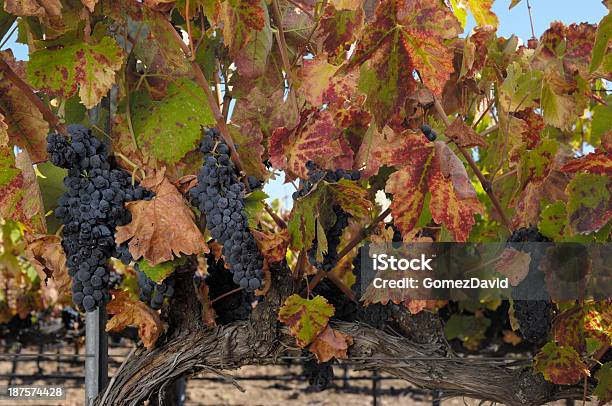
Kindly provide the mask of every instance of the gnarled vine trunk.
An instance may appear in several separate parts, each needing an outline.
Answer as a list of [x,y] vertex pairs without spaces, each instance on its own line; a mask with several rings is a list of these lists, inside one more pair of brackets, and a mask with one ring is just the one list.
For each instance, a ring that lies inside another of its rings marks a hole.
[[[359,323],[332,321],[332,327],[352,336],[354,341],[348,352],[351,363],[361,369],[381,371],[425,388],[442,390],[446,396],[464,396],[512,405],[540,405],[550,401],[566,398],[581,398],[583,392],[581,387],[569,387],[562,390],[544,381],[541,375],[535,375],[524,362],[504,363],[494,360],[460,357],[454,354],[444,339],[437,316],[410,315],[406,312],[395,316],[407,336],[394,335]],[[199,321],[200,313],[196,311],[180,320],[191,324],[173,327],[180,334],[168,335],[166,341],[151,351],[140,349],[118,374],[102,403],[102,393],[95,404],[116,405],[138,405],[159,392],[164,392],[168,384],[179,377],[208,372],[220,374],[244,365],[271,364],[289,348],[295,347],[295,341],[276,320],[277,309],[289,294],[292,283],[287,269],[275,273],[273,285],[264,302],[257,306],[250,320],[236,322],[210,329],[204,329]],[[180,279],[177,288],[182,291],[181,300],[196,301],[189,277]],[[182,308],[194,307],[183,303]]]

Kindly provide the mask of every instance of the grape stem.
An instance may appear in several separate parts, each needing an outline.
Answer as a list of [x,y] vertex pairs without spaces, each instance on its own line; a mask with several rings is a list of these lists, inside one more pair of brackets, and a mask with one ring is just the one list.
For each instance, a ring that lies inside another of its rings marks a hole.
[[190,63],[197,83],[205,93],[210,109],[214,117],[221,135],[231,151],[231,158],[240,173],[243,167],[225,119],[220,109],[215,96],[213,94],[208,81],[198,63],[192,57],[190,49],[184,42],[172,25],[170,21],[161,15],[160,19],[166,27],[166,30],[171,34],[186,56]]
[[33,91],[31,87],[18,76],[4,59],[0,58],[0,71],[2,71],[7,79],[20,90],[25,97],[38,109],[47,123],[58,132],[64,136],[68,136],[67,130],[56,115],[43,102]]
[[240,291],[244,289],[241,287],[239,287],[224,293],[216,297],[210,301],[210,303],[211,305],[220,300],[224,298]]

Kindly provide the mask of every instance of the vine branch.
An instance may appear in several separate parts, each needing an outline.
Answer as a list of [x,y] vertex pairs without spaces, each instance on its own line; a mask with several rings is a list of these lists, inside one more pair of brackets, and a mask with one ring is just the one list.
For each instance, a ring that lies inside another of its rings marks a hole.
[[53,113],[33,91],[30,86],[21,79],[4,59],[0,58],[0,71],[2,71],[7,79],[20,90],[25,97],[39,110],[45,120],[52,128],[56,130],[64,136],[68,135],[66,128],[60,121],[58,117]]
[[[465,159],[470,167],[477,177],[490,199],[504,226],[511,230],[511,224],[500,203],[498,198],[494,193],[491,182],[487,180],[478,167],[467,149],[459,145],[456,146]],[[451,123],[443,107],[439,101],[438,98],[434,97],[434,106],[438,114],[444,123],[446,127],[450,127]]]

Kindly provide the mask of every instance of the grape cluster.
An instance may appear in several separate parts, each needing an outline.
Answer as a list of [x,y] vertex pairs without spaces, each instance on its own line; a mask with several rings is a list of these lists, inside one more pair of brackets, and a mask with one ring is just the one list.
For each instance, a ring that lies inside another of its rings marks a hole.
[[157,310],[161,308],[166,297],[171,298],[174,293],[174,281],[171,276],[160,283],[155,282],[147,276],[145,272],[137,270],[137,281],[139,288],[139,299],[153,309]]
[[[531,258],[528,276],[512,289],[512,296],[516,298],[537,297],[549,297],[546,289],[545,276],[538,268],[544,254],[544,250],[528,243],[537,242],[551,242],[548,238],[542,235],[536,227],[532,226],[527,228],[522,228],[515,230],[508,240],[514,248],[530,254]],[[538,343],[545,340],[552,324],[553,312],[553,307],[549,300],[514,300],[513,307],[515,316],[519,323],[521,335],[527,340],[534,343]],[[526,243],[524,246],[515,243]]]
[[427,124],[423,124],[420,128],[423,133],[428,140],[433,142],[434,141],[435,141],[437,137],[437,133],[433,130],[431,126]]
[[249,291],[262,287],[264,274],[263,269],[263,258],[257,246],[254,238],[248,229],[248,220],[244,207],[244,200],[245,188],[236,175],[235,167],[230,158],[230,149],[222,139],[217,129],[210,129],[206,128],[200,146],[200,150],[204,155],[204,164],[198,175],[198,185],[190,190],[192,204],[197,207],[205,214],[208,228],[212,237],[223,245],[223,253],[233,275],[233,281],[241,287]]
[[338,261],[338,246],[344,229],[348,224],[349,215],[341,209],[340,205],[334,205],[333,208],[336,220],[333,226],[328,230],[326,230],[326,237],[328,246],[327,252],[324,254],[322,263],[316,260],[318,246],[316,236],[310,250],[308,250],[308,259],[311,265],[328,272],[332,270]]
[[311,359],[305,362],[303,366],[303,375],[307,378],[311,388],[318,392],[325,390],[331,385],[334,377],[332,362],[319,363],[315,360]]
[[72,290],[74,303],[79,309],[91,312],[111,299],[108,291],[109,275],[108,259],[117,253],[114,239],[115,227],[132,221],[130,212],[124,208],[124,203],[151,197],[150,193],[141,187],[132,185],[130,174],[122,170],[111,168],[111,164],[106,146],[93,135],[89,129],[80,125],[71,125],[67,128],[70,139],[54,133],[48,134],[48,150],[51,161],[56,165],[69,170],[63,182],[68,191],[59,198],[54,214],[64,223],[62,245],[66,254],[69,273],[73,279]]
[[330,170],[324,170],[318,167],[314,161],[310,160],[306,164],[306,168],[308,171],[308,179],[302,182],[300,190],[293,193],[292,197],[295,200],[308,194],[312,189],[315,184],[322,180],[332,183],[337,182],[342,179],[351,180],[355,181],[360,179],[360,172],[356,170],[350,171],[342,169],[338,169],[334,171]]
[[[252,311],[252,305],[256,299],[252,292],[242,290],[226,296],[221,299],[214,302],[213,307],[217,316],[217,321],[221,324],[227,324],[235,321],[248,319]],[[209,298],[212,300],[235,289],[231,272],[225,268],[224,259],[215,260],[214,255],[207,256],[208,272],[205,281],[209,289]]]

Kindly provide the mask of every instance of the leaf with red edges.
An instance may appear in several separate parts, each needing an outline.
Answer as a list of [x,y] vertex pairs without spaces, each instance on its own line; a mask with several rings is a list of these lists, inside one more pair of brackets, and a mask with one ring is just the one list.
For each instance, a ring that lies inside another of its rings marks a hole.
[[334,308],[323,296],[316,296],[312,299],[305,299],[296,294],[294,294],[288,297],[279,311],[279,320],[289,327],[290,334],[295,337],[298,345],[303,348],[312,342],[325,328],[328,324],[329,320],[334,313]]
[[309,115],[303,115],[301,123],[291,131],[283,127],[275,130],[272,135],[269,148],[270,154],[270,161],[275,168],[285,170],[289,180],[299,177],[304,179],[308,177],[305,165],[307,161],[312,160],[324,169],[351,169],[353,160],[353,152],[337,127],[331,113],[327,110],[313,112]]
[[436,0],[387,0],[379,3],[374,17],[374,21],[366,26],[348,67],[361,66],[360,89],[368,95],[366,103],[380,128],[404,105],[408,95],[414,91],[416,84],[415,71],[418,71],[423,81],[438,96],[453,70],[452,60],[453,54],[444,41],[457,36],[461,29],[459,23],[448,7]]
[[564,172],[572,173],[581,172],[585,172],[593,174],[608,175],[608,176],[612,175],[612,153],[606,152],[601,150],[597,150],[594,152],[590,153],[583,157],[572,160],[565,164],[560,170]]
[[560,385],[571,385],[576,384],[585,377],[591,376],[589,371],[577,352],[571,347],[565,346],[561,346],[553,342],[548,342],[535,357],[535,363],[534,367],[538,372],[542,373],[547,381]]

